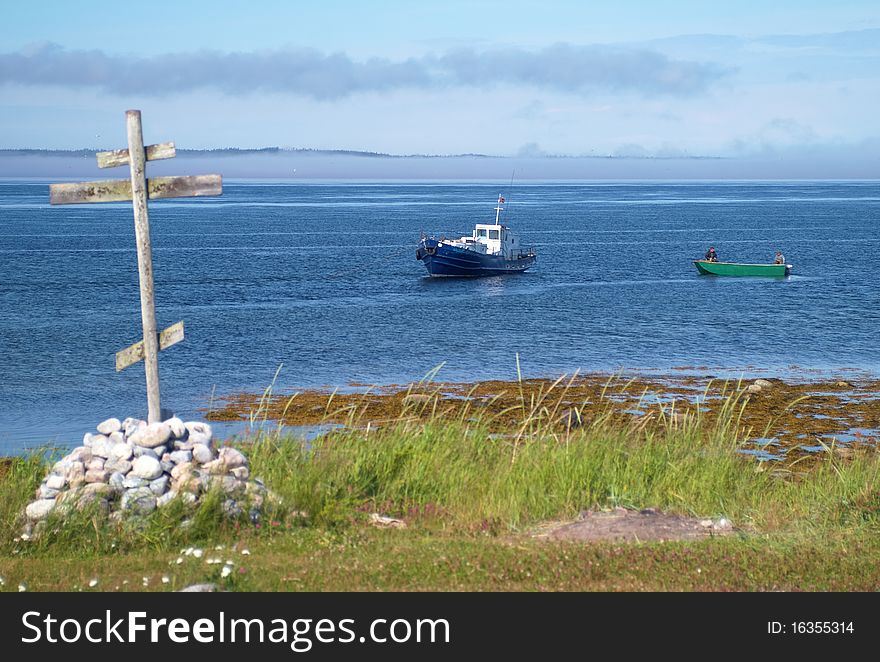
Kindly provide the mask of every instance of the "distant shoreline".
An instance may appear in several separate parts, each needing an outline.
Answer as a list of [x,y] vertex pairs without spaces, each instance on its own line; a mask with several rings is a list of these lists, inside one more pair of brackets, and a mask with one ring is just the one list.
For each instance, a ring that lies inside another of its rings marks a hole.
[[[179,175],[218,172],[225,177],[253,179],[325,179],[492,180],[520,182],[543,180],[663,181],[676,180],[710,181],[715,180],[817,181],[834,180],[872,180],[877,168],[844,159],[814,160],[774,154],[739,158],[702,155],[525,155],[505,156],[481,154],[425,155],[413,154],[403,155],[351,150],[288,149],[268,148],[177,149],[177,158],[150,163],[149,171],[156,175]],[[105,178],[117,176],[116,172],[98,169],[94,154],[98,149],[57,150],[0,148],[0,177],[60,177]]]

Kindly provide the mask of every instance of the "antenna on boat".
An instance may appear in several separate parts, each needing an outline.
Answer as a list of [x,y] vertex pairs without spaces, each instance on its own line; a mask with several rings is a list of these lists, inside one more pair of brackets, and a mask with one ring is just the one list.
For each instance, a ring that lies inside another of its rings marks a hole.
[[[515,169],[513,169],[511,175],[510,183],[508,189],[508,201],[511,196],[512,192],[513,180],[514,182]],[[508,210],[509,208],[509,201],[508,203]]]

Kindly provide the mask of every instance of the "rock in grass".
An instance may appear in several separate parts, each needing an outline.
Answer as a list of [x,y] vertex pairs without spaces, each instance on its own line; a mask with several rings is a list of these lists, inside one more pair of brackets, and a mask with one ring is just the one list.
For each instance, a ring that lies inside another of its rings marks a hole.
[[773,383],[767,380],[763,379],[758,379],[753,382],[753,384],[758,386],[762,388],[771,388],[773,385]]
[[158,478],[163,472],[161,464],[156,458],[146,455],[142,455],[135,460],[132,466],[131,473],[135,476],[149,481]]
[[55,499],[40,499],[29,504],[26,508],[25,512],[28,519],[32,521],[40,521],[46,519],[52,511],[56,507],[56,503]]
[[122,497],[121,503],[122,510],[131,512],[134,514],[145,515],[150,513],[156,509],[156,495],[147,487],[140,487],[125,491]]
[[118,418],[110,418],[98,424],[96,429],[100,433],[108,436],[113,433],[121,430],[122,425]]
[[60,490],[59,489],[48,487],[44,482],[38,489],[38,493],[37,495],[38,499],[53,499],[59,494]]
[[173,490],[169,490],[157,498],[157,507],[161,508],[168,504],[172,501],[178,496],[177,492]]
[[222,506],[222,510],[225,516],[232,518],[237,518],[242,514],[242,510],[239,504],[233,499],[226,499]]
[[112,472],[105,469],[101,469],[99,470],[90,470],[86,471],[84,478],[85,483],[107,483],[112,473]]
[[124,484],[126,478],[124,474],[120,472],[114,472],[108,480],[108,484],[114,491],[119,492],[123,491],[125,489]]
[[191,452],[191,456],[194,461],[200,464],[206,464],[214,460],[214,455],[209,446],[199,443],[194,445]]
[[203,584],[197,584],[188,586],[177,592],[215,592],[217,588],[215,584],[207,583]]
[[756,384],[751,384],[746,388],[747,392],[752,393],[758,393],[762,391],[762,386],[758,384],[754,383]]
[[236,467],[229,472],[237,479],[241,481],[246,481],[249,476],[249,470],[247,466],[243,466],[239,467]]
[[167,474],[164,474],[149,483],[149,489],[158,497],[164,494],[168,489],[170,479]]
[[230,447],[224,447],[219,450],[219,458],[223,463],[227,470],[235,469],[235,468],[247,466],[248,462],[247,458],[238,450]]
[[144,427],[140,427],[132,434],[128,438],[133,444],[148,448],[154,448],[166,444],[171,437],[171,429],[169,425],[163,422],[155,422]]
[[406,528],[406,523],[402,520],[399,519],[381,515],[378,513],[372,513],[369,518],[370,524],[379,528]]
[[122,482],[122,487],[127,490],[137,488],[144,487],[148,486],[149,481],[146,480],[133,475],[134,474],[130,474],[125,476]]
[[64,487],[65,481],[64,477],[60,475],[52,473],[48,476],[46,480],[46,486],[52,489],[60,490]]

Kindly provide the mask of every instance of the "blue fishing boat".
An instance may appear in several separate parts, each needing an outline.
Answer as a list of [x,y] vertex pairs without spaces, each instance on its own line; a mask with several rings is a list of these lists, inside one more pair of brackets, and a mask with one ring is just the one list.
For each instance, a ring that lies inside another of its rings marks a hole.
[[472,234],[454,240],[422,236],[416,251],[416,258],[422,262],[430,276],[440,277],[457,276],[473,277],[497,275],[522,272],[535,264],[536,256],[534,250],[524,248],[519,239],[509,228],[501,223],[501,215],[505,199],[499,195],[494,224],[476,224]]

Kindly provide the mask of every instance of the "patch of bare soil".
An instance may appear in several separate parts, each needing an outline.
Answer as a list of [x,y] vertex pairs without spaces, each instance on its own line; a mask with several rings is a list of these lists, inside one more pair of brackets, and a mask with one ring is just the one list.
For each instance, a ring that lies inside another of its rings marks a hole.
[[655,509],[633,510],[622,508],[616,508],[609,511],[585,511],[579,520],[567,523],[556,523],[548,525],[536,534],[537,538],[586,542],[637,542],[703,539],[708,537],[732,534],[735,530],[728,519],[703,519],[663,513]]

